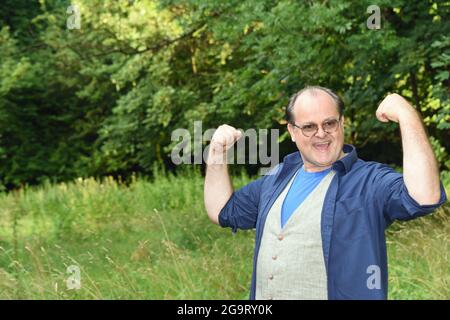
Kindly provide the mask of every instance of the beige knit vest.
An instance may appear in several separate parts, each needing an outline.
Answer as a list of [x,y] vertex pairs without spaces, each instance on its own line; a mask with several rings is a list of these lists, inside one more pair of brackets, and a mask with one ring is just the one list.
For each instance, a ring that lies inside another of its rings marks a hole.
[[288,220],[283,228],[281,228],[281,209],[284,200],[295,176],[291,180],[273,204],[268,214],[265,224],[257,260],[256,281],[256,299],[327,299],[327,279],[322,247],[321,230],[321,214],[325,196],[335,172],[331,170],[305,199]]

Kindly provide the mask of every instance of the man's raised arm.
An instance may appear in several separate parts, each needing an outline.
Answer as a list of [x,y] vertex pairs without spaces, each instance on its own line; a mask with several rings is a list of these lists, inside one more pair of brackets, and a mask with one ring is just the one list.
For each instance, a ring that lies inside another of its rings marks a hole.
[[211,142],[207,161],[207,165],[204,189],[204,201],[207,212],[210,219],[213,223],[218,224],[218,217],[221,210],[225,205],[233,193],[233,189],[228,171],[226,160],[226,153],[229,148],[233,146],[236,141],[242,136],[241,132],[230,126],[225,124],[220,126],[213,135]]
[[437,162],[420,116],[417,112],[404,98],[397,94],[389,94],[382,102],[378,108],[376,114],[377,118],[383,122],[393,121],[399,123],[401,134],[403,150],[403,179],[409,194],[415,200],[421,205],[432,205],[438,203],[441,197],[439,178],[439,174]]

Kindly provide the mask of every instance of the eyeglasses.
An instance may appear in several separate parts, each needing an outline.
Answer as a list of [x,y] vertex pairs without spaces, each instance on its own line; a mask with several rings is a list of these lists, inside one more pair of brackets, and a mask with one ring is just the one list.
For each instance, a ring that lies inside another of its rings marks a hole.
[[[310,137],[315,135],[318,131],[318,125],[314,123],[309,123],[302,126],[297,125],[294,123],[290,123],[296,128],[300,129],[305,137]],[[339,126],[341,117],[340,115],[339,119],[332,119],[324,121],[321,126],[324,132],[328,133],[329,134],[336,132]]]

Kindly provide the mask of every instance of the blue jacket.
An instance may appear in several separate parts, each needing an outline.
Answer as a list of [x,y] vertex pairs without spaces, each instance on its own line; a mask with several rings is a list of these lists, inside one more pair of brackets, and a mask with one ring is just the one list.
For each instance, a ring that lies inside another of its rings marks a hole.
[[[346,156],[332,165],[336,172],[325,197],[321,221],[321,232],[324,258],[327,274],[328,299],[387,299],[388,275],[385,230],[394,220],[410,220],[430,213],[446,201],[446,195],[441,182],[441,198],[437,205],[420,205],[409,195],[401,175],[388,166],[374,162],[367,162],[358,158],[355,147],[351,145],[343,145]],[[266,175],[234,192],[219,214],[219,224],[223,227],[231,227],[234,233],[238,229],[256,229],[256,238],[253,262],[253,269],[250,298],[255,299],[256,271],[257,258],[266,219],[271,206],[293,176],[303,163],[299,151],[286,156],[281,164],[275,168],[272,174]],[[372,282],[374,276],[380,278]]]

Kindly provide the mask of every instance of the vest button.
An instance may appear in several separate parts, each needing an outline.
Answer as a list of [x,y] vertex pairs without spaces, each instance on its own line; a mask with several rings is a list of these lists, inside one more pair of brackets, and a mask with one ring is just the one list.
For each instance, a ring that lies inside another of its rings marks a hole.
[[268,278],[269,280],[273,280],[274,277],[271,273]]
[[275,255],[273,256],[272,257],[273,260],[277,260],[277,256]]
[[269,295],[268,300],[273,300],[273,298],[274,297],[270,296]]
[[278,240],[280,240],[280,241],[284,239],[284,237],[281,233],[279,236],[278,234]]

